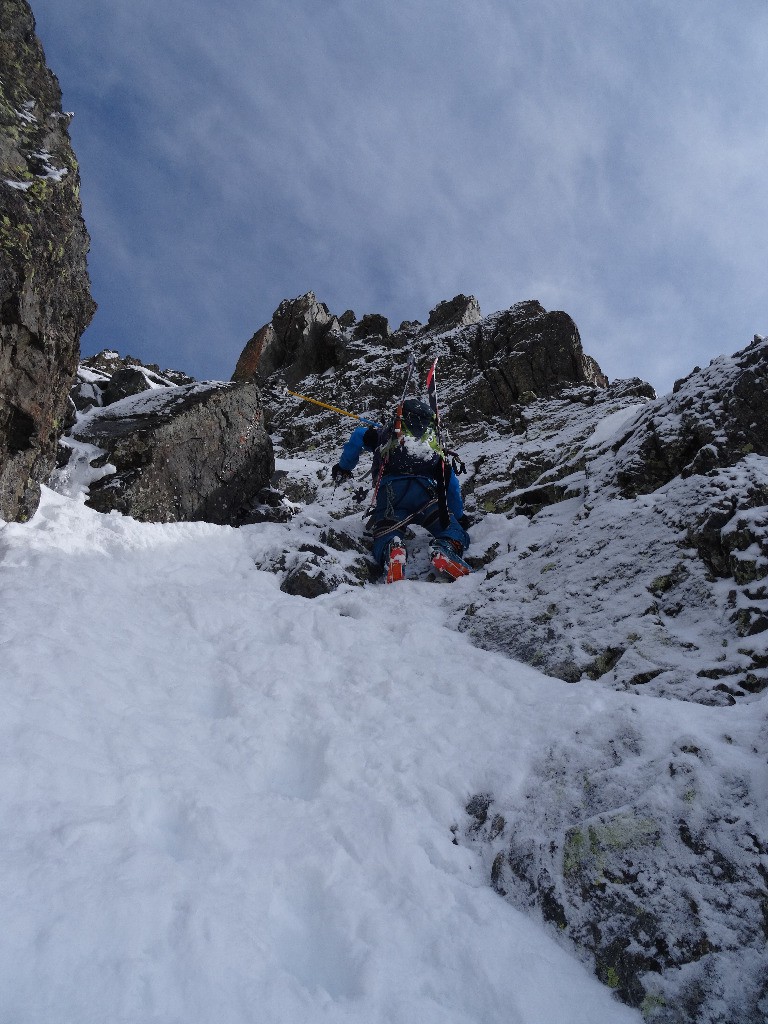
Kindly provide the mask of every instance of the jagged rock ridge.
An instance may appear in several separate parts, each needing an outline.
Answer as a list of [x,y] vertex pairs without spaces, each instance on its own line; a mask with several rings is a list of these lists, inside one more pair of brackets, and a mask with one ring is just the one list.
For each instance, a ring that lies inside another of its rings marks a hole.
[[76,374],[76,381],[70,392],[70,408],[66,426],[74,425],[78,412],[85,412],[95,407],[104,407],[129,396],[139,394],[152,388],[195,383],[194,379],[181,371],[169,369],[161,370],[157,364],[145,365],[132,356],[121,357],[116,350],[106,349],[81,361]]
[[[377,376],[380,348],[390,367],[381,366],[381,374],[397,372],[393,357],[400,350],[428,353],[438,337],[455,394],[460,392],[471,414],[506,415],[513,404],[556,393],[562,385],[583,383],[602,387],[608,382],[595,361],[584,354],[576,325],[565,312],[548,312],[536,301],[520,303],[505,311],[483,319],[476,298],[462,295],[438,304],[430,313],[427,325],[406,321],[397,331],[391,332],[385,318],[371,313],[346,326],[310,293],[280,304],[270,323],[258,330],[240,355],[233,379],[238,381],[279,376],[290,387],[306,377],[345,367],[363,358],[370,368],[369,380]],[[365,399],[377,397],[369,388]],[[343,379],[334,382],[344,388]]]
[[54,464],[57,440],[66,411],[68,390],[77,366],[80,338],[94,311],[86,265],[89,240],[81,217],[78,168],[68,135],[68,116],[62,112],[59,84],[48,67],[35,31],[34,18],[26,0],[4,0],[0,5],[0,280],[0,516],[8,520],[27,519],[38,506],[40,483],[46,480]]

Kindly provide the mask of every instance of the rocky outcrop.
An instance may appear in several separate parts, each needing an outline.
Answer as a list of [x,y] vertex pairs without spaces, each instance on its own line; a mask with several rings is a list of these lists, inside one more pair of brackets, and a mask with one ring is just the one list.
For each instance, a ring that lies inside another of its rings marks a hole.
[[756,336],[751,345],[731,358],[719,357],[703,370],[698,368],[685,380],[676,382],[673,394],[651,406],[626,435],[618,439],[613,447],[614,457],[601,485],[617,484],[623,495],[630,498],[655,491],[674,478],[705,474],[714,470],[734,466],[748,454],[768,455],[768,418],[765,413],[768,384],[768,340]]
[[66,425],[70,428],[75,422],[77,412],[84,412],[91,408],[106,406],[130,396],[158,387],[166,387],[193,383],[194,379],[182,371],[170,369],[161,370],[157,364],[143,365],[140,360],[130,356],[121,357],[115,350],[106,349],[82,361],[77,370],[76,381],[70,392],[71,407]]
[[[661,484],[681,450],[675,440],[689,429],[677,403],[681,393],[652,401],[642,400],[638,387],[621,381],[597,392],[579,388],[525,408],[516,438],[495,450],[487,441],[462,447],[462,455],[476,466],[468,504],[519,523],[508,540],[508,554],[498,553],[483,596],[463,615],[461,626],[481,645],[504,651],[570,682],[592,677],[623,690],[721,705],[748,700],[768,687],[768,591],[768,459],[737,440],[741,428],[724,420],[716,396],[738,379],[754,349],[720,360],[709,391],[698,386],[694,415],[705,421],[717,411],[718,455],[725,464],[718,467],[691,448],[688,462],[679,458],[679,472]],[[650,423],[666,436],[659,461],[644,462]],[[748,409],[755,437],[760,437],[760,410]]]
[[370,338],[388,339],[392,333],[387,318],[379,314],[366,314],[353,326],[353,337],[359,340]]
[[[575,326],[565,313],[548,313],[534,301],[457,328],[454,316],[476,315],[474,300],[458,297],[432,311],[432,326],[408,325],[408,350],[415,354],[420,379],[439,350],[439,390],[445,425],[469,470],[462,483],[468,512],[476,519],[495,514],[504,544],[467,554],[488,577],[468,608],[458,609],[459,626],[480,645],[501,651],[565,680],[596,679],[621,689],[723,706],[752,698],[768,687],[768,593],[768,475],[764,434],[766,419],[759,403],[768,343],[761,340],[681,382],[673,395],[658,399],[650,385],[635,378],[606,384],[582,349]],[[336,373],[309,376],[300,383],[303,394],[384,422],[402,379],[406,356],[396,333],[388,339],[370,338]],[[277,388],[270,401],[273,428],[285,453],[305,454],[309,445],[333,464],[350,426],[337,415],[285,396]],[[507,392],[492,386],[495,373]]]
[[597,389],[608,384],[596,361],[584,353],[576,324],[565,312],[548,312],[535,300],[517,304],[509,310],[483,318],[476,297],[463,294],[437,304],[430,312],[427,325],[407,320],[393,333],[385,317],[371,313],[352,323],[350,310],[338,319],[311,293],[281,304],[270,322],[255,333],[239,358],[233,380],[268,379],[278,373],[291,388],[307,376],[320,376],[330,368],[342,369],[362,357],[374,369],[380,350],[392,373],[395,351],[407,349],[428,359],[437,337],[441,339],[441,365],[450,375],[468,417],[513,416],[515,406],[557,394],[564,387],[583,384]]
[[57,440],[66,413],[68,392],[77,367],[80,336],[94,313],[86,264],[89,241],[81,216],[78,169],[67,132],[69,116],[62,113],[60,87],[46,64],[29,5],[23,0],[1,0],[0,7],[0,285],[0,517],[10,520],[26,520],[38,505],[40,483],[48,478],[55,461]]
[[446,331],[477,323],[483,319],[478,301],[474,296],[467,296],[460,294],[452,299],[441,302],[430,311],[427,326],[428,330],[435,330]]
[[292,386],[308,374],[321,373],[334,364],[336,348],[342,328],[337,318],[331,315],[326,304],[318,302],[312,291],[298,298],[282,302],[273,315],[271,322],[257,331],[247,344],[239,359],[232,379],[237,382],[264,379],[282,369],[287,383]]
[[579,722],[570,741],[545,750],[515,802],[494,800],[492,794],[477,794],[467,807],[466,839],[482,843],[493,889],[519,907],[537,915],[588,955],[600,980],[656,1024],[753,1024],[764,1019],[768,998],[767,913],[765,815],[751,773],[754,751],[725,734],[705,746],[686,736],[660,737],[653,744],[637,730],[631,707],[614,724],[613,737],[595,758],[595,736],[601,725]]
[[102,400],[104,406],[110,405],[127,397],[141,393],[149,389],[150,385],[144,373],[137,368],[125,368],[115,372],[103,389]]
[[203,521],[237,526],[248,518],[261,490],[267,487],[274,470],[273,446],[265,430],[261,395],[256,385],[202,384],[155,388],[102,409],[96,408],[82,418],[70,432],[74,443],[93,445],[103,453],[91,452],[91,461],[115,469],[91,484],[86,504],[102,512],[117,511],[146,522]]
[[472,346],[472,355],[483,375],[467,394],[466,401],[490,414],[507,414],[511,405],[553,395],[565,385],[584,384],[603,388],[608,382],[594,359],[584,354],[578,330],[570,316],[563,312],[547,312],[538,301],[528,301],[517,305],[480,323]]
[[171,384],[179,385],[193,383],[195,379],[183,371],[171,368],[161,369],[157,363],[144,363],[140,360],[130,355],[120,356],[117,351],[110,349],[104,349],[98,353],[82,360],[79,370],[84,371],[94,371],[110,379],[118,372],[129,369],[137,369],[143,373],[150,385],[157,384],[164,386]]

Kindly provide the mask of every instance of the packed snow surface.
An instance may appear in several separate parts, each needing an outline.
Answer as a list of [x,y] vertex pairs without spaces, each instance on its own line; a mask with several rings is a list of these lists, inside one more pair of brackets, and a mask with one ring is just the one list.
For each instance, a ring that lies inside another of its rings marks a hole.
[[279,549],[283,527],[277,524],[233,529],[203,524],[149,525],[87,509],[80,500],[48,491],[30,524],[0,524],[0,806],[2,837],[0,848],[0,1003],[3,1020],[16,1024],[334,1022],[377,1024],[620,1024],[641,1020],[535,923],[489,888],[479,848],[463,839],[468,797],[489,790],[513,800],[544,745],[570,738],[574,720],[590,720],[594,742],[601,742],[629,703],[650,734],[707,728],[721,711],[613,692],[594,682],[571,686],[477,647],[446,625],[445,588],[417,580],[391,587],[345,588],[311,601],[281,593],[277,576],[254,567],[269,546]]

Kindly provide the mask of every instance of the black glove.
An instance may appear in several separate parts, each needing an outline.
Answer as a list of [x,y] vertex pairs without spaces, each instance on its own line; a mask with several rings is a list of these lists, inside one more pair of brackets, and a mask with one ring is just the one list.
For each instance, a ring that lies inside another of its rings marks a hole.
[[466,531],[473,525],[474,521],[464,513],[458,520],[460,526]]
[[379,444],[379,432],[376,427],[371,426],[366,431],[363,438],[364,447],[371,451],[375,451]]
[[337,463],[332,467],[331,474],[332,478],[336,484],[342,483],[352,477],[352,473],[349,471],[344,469]]

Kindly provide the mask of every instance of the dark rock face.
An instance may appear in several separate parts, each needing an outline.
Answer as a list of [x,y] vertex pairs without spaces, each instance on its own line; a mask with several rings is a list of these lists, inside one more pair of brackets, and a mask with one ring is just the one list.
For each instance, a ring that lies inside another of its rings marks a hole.
[[196,384],[149,391],[88,415],[72,432],[74,439],[94,444],[108,454],[101,459],[115,466],[117,471],[91,484],[87,504],[101,512],[116,510],[144,522],[201,521],[237,526],[247,518],[249,509],[269,482],[275,467],[271,442],[265,430],[260,391],[255,385]]
[[279,589],[285,593],[310,599],[332,592],[337,584],[333,577],[329,577],[320,565],[319,557],[310,558],[288,571]]
[[103,391],[103,405],[110,405],[127,397],[138,394],[149,389],[150,385],[145,375],[138,368],[125,368],[114,373]]
[[467,400],[489,413],[506,413],[512,403],[554,395],[560,387],[570,384],[586,384],[604,388],[608,382],[593,358],[584,355],[578,330],[570,316],[563,312],[547,312],[536,300],[517,304],[507,311],[488,318],[479,324],[473,348],[476,363],[483,372],[483,377],[467,396]]
[[161,370],[157,364],[145,365],[132,356],[121,357],[113,350],[105,350],[82,361],[78,369],[75,383],[70,392],[71,408],[66,427],[74,426],[77,412],[84,412],[94,407],[107,406],[132,395],[139,394],[154,387],[167,387],[194,383],[194,379],[181,371],[170,369]]
[[337,319],[312,293],[281,304],[270,322],[255,333],[239,358],[233,380],[266,379],[279,372],[291,388],[306,376],[320,375],[331,368],[342,368],[358,358],[376,359],[371,346],[384,343],[390,361],[394,350],[407,348],[428,355],[436,336],[441,336],[443,351],[441,358],[473,416],[509,415],[513,406],[556,394],[564,387],[575,385],[606,387],[607,381],[594,359],[584,354],[576,325],[565,312],[547,312],[537,300],[520,303],[509,310],[483,319],[476,297],[459,295],[432,308],[426,327],[415,321],[407,321],[393,334],[385,317],[369,313],[353,324],[349,311]]
[[360,586],[371,583],[382,575],[380,567],[366,556],[366,549],[344,532],[330,530],[319,532],[318,543],[306,543],[300,546],[297,553],[289,560],[285,559],[279,568],[287,571],[279,588],[285,593],[310,599],[332,592],[341,585]]
[[392,334],[387,318],[378,314],[365,314],[355,326],[353,331],[353,335],[356,339],[375,338],[386,339]]
[[86,262],[89,240],[81,217],[78,168],[70,143],[57,80],[47,68],[29,5],[23,0],[1,0],[0,5],[0,197],[0,311],[0,516],[11,521],[27,519],[37,507],[40,483],[48,477],[55,463],[57,439],[66,408],[68,391],[77,366],[80,337],[96,309],[90,294]]
[[480,307],[477,299],[473,296],[468,297],[462,294],[457,296],[450,300],[442,301],[430,311],[427,328],[431,330],[440,330],[445,331],[479,322],[482,318]]
[[617,397],[622,399],[634,397],[653,400],[657,398],[654,388],[648,383],[639,378],[630,378],[630,379],[614,381],[611,385]]
[[239,359],[233,377],[236,382],[250,381],[257,377],[266,378],[278,370],[284,370],[287,383],[294,385],[303,377],[312,373],[321,373],[334,364],[335,350],[341,330],[339,321],[329,313],[327,306],[318,302],[312,291],[296,299],[283,301],[275,312],[271,322],[260,329],[249,341]]
[[193,383],[195,379],[182,371],[170,368],[162,369],[155,363],[146,364],[131,355],[121,356],[116,350],[105,349],[95,355],[83,359],[80,365],[80,369],[93,371],[111,379],[115,374],[125,370],[140,370],[150,382],[162,385],[174,384],[178,385]]

